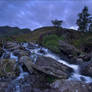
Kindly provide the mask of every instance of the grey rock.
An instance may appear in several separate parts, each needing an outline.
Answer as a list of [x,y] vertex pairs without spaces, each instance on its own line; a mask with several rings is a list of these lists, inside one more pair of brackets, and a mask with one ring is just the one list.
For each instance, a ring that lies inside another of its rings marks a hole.
[[58,92],[91,92],[92,90],[88,87],[90,87],[89,84],[87,84],[83,82],[76,81],[62,80],[56,80],[55,82],[51,84],[51,88],[52,88],[58,89]]
[[51,75],[55,77],[64,79],[68,78],[73,70],[69,67],[63,64],[62,64],[51,58],[42,56],[39,56],[35,64],[33,63],[29,57],[25,56],[24,56],[20,58],[20,62],[23,62],[28,69],[30,73],[31,71],[32,73],[32,68],[33,68],[46,74]]

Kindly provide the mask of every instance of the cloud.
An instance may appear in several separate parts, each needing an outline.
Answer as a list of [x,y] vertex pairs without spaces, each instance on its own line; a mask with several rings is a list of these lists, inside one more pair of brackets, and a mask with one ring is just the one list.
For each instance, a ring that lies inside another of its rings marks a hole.
[[33,29],[43,26],[47,26],[52,25],[51,22],[51,20],[56,19],[62,19],[64,21],[63,24],[64,27],[69,27],[69,28],[73,26],[77,26],[76,25],[77,14],[82,11],[83,8],[86,4],[89,8],[89,11],[92,15],[92,9],[91,11],[92,6],[91,5],[92,1],[90,0],[0,0],[0,25],[3,26],[1,25],[17,26],[21,28],[26,28],[24,27],[28,28]]

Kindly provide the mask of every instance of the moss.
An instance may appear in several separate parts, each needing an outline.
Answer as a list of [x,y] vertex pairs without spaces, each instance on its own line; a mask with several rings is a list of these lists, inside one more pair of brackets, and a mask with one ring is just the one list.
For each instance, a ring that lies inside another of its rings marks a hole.
[[47,77],[49,83],[53,83],[56,79],[56,78],[49,76],[48,75],[48,79]]
[[44,37],[43,40],[42,44],[46,47],[52,50],[52,51],[59,52],[58,46],[59,48],[58,40],[59,42],[59,37],[58,36],[54,34],[55,35],[49,35]]
[[11,72],[12,70],[12,66],[8,64],[7,64],[5,68],[6,73],[7,72]]
[[60,36],[59,40],[63,40],[64,42],[65,38],[64,36]]

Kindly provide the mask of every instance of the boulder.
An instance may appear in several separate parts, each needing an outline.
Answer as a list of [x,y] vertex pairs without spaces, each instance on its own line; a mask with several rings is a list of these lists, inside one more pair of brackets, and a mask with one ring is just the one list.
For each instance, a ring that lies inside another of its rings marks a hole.
[[23,62],[28,69],[30,73],[31,71],[32,73],[32,68],[33,68],[46,74],[49,75],[59,78],[61,78],[65,79],[69,77],[72,71],[73,73],[73,70],[69,67],[63,64],[62,64],[51,58],[42,56],[38,56],[36,63],[33,63],[30,59],[29,57],[25,56],[24,56],[20,58],[20,62]]
[[82,64],[83,63],[83,59],[78,57],[76,59],[77,63]]
[[20,45],[18,43],[14,42],[7,42],[5,46],[5,48],[11,51],[15,50],[20,48]]
[[54,88],[59,90],[56,92],[92,92],[92,90],[89,85],[83,82],[76,81],[62,80],[56,80],[55,82],[51,84],[51,88]]
[[[72,64],[79,64],[79,62],[80,60],[76,58],[80,58],[79,57],[81,53],[79,50],[72,45],[65,42],[61,40],[59,42],[59,46],[60,54],[65,60]],[[77,59],[77,60],[76,61],[76,59]],[[81,59],[81,61],[82,61],[82,60]]]
[[18,72],[19,74],[19,69],[17,65],[16,67],[16,61],[13,59],[1,59],[0,62],[0,77],[4,77],[2,76],[7,77],[13,77],[17,76]]
[[6,90],[9,84],[9,82],[0,82],[0,92],[6,92]]
[[80,67],[80,71],[83,75],[90,76],[92,77],[92,59],[91,61],[83,63]]
[[89,54],[82,54],[77,57],[84,59],[82,60],[84,61],[90,61],[91,59],[92,53],[87,53]]
[[27,48],[33,49],[37,47],[38,47],[38,45],[31,42],[29,42]]
[[[92,92],[92,84],[87,84],[83,82],[75,81],[61,80],[57,80],[51,84],[47,86],[45,84],[45,88],[43,83],[41,86],[41,82],[42,82],[41,80],[40,82],[38,78],[36,81],[35,80],[33,83],[33,78],[31,81],[31,77],[29,80],[28,78],[25,82],[29,84],[25,85],[25,83],[20,84],[18,87],[20,87],[20,90],[18,91],[25,92]],[[12,92],[16,91],[16,83],[15,85],[10,82],[0,82],[0,92],[6,92],[7,89],[7,92]],[[37,82],[38,87],[35,85],[36,83]],[[38,83],[37,81],[39,81],[39,82],[39,86]],[[30,84],[31,82],[31,86]]]
[[80,51],[74,47],[74,46],[64,42],[65,41],[60,40],[59,43],[59,45],[61,52],[68,56],[72,55],[70,56],[76,56],[80,55]]
[[33,71],[33,67],[32,69],[33,65],[33,64],[31,60],[28,56],[23,56],[21,57],[20,58],[19,63],[24,64],[30,73],[34,72]]
[[24,56],[29,56],[30,52],[29,54],[29,51],[17,49],[18,50],[15,50],[13,51],[14,55],[19,57]]
[[5,59],[9,59],[10,57],[10,53],[4,53],[3,58]]
[[47,53],[41,48],[38,52],[38,53],[42,53],[44,55]]

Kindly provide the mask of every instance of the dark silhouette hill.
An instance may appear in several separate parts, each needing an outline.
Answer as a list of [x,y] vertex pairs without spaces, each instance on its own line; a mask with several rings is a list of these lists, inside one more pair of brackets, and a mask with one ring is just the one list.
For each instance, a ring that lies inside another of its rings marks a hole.
[[5,26],[1,27],[0,28],[0,37],[11,36],[15,35],[19,35],[28,33],[32,32],[28,29],[19,29],[18,27],[14,27]]

